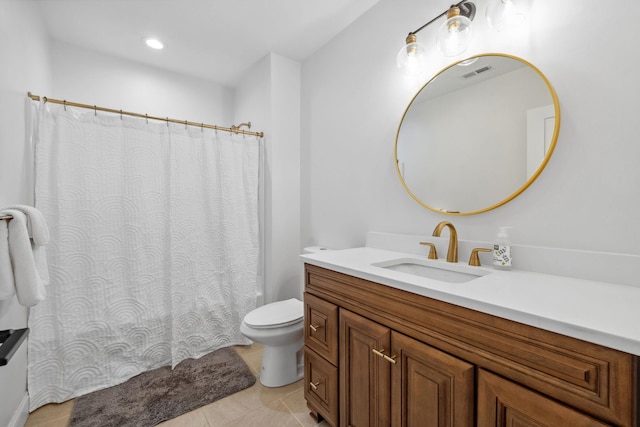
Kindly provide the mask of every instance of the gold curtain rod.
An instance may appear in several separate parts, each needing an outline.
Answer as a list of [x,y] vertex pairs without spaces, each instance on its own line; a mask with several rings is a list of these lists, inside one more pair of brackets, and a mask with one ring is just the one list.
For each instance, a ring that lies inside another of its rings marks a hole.
[[265,134],[262,132],[256,132],[239,129],[243,126],[251,127],[251,122],[243,123],[237,126],[233,125],[230,127],[223,127],[219,126],[174,119],[166,117],[166,118],[119,110],[78,103],[38,96],[28,92],[28,97],[35,101],[40,101],[41,99],[46,103],[60,104],[66,106],[90,109],[96,111],[100,111],[136,117],[180,124],[187,126],[192,126],[246,135],[253,135],[262,138]]

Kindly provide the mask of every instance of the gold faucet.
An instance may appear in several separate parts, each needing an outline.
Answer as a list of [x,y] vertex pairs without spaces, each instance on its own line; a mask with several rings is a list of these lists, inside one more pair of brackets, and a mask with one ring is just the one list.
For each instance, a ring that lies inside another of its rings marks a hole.
[[433,236],[440,237],[441,232],[444,227],[448,227],[450,231],[449,243],[447,255],[447,262],[458,262],[458,242],[457,233],[455,228],[451,222],[445,221],[441,221],[436,227],[433,232]]

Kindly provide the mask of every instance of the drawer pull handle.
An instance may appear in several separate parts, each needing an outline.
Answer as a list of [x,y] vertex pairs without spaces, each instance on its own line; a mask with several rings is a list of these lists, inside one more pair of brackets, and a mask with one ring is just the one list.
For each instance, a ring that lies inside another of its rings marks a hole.
[[314,390],[317,390],[318,386],[319,384],[320,386],[320,382],[316,382],[316,383],[311,382],[309,383],[310,387]]
[[314,325],[310,324],[309,327],[313,332],[317,332],[318,330],[318,329],[322,328],[322,325]]
[[374,348],[372,348],[372,352],[378,356],[380,357],[384,357],[385,356],[383,352],[384,352],[384,349],[377,350]]
[[396,355],[392,356],[383,355],[384,359],[394,364],[396,364],[397,361],[396,360],[397,356]]

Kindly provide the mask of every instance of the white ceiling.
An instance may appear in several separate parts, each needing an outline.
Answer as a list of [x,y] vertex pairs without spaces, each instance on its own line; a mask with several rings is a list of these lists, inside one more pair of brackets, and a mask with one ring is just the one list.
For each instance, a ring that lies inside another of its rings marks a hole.
[[[52,39],[174,71],[207,79],[229,86],[234,86],[246,71],[271,51],[297,61],[303,61],[376,3],[378,0],[122,0],[36,0],[40,5],[47,29]],[[155,36],[164,41],[168,47],[162,51],[152,51],[143,44],[142,37]]]

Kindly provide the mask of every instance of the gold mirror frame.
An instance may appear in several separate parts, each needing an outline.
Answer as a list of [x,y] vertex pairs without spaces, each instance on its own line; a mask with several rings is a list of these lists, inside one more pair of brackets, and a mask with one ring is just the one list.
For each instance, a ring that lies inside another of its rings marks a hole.
[[[557,95],[555,91],[546,77],[539,69],[529,62],[521,58],[507,54],[495,53],[486,53],[473,56],[456,62],[444,68],[431,78],[414,96],[409,103],[402,117],[396,133],[394,149],[394,156],[397,175],[405,191],[417,202],[426,208],[435,212],[456,216],[473,215],[489,211],[505,204],[512,200],[523,192],[534,182],[544,169],[552,155],[556,145],[560,127],[561,116],[559,103]],[[484,208],[466,212],[447,210],[435,208],[419,198],[411,191],[403,178],[399,163],[398,154],[398,142],[402,125],[406,117],[408,112],[416,99],[428,85],[445,72],[461,63],[476,58],[487,57],[495,56],[513,59],[522,63],[527,66],[537,74],[546,86],[552,99],[555,112],[555,120],[553,133],[548,148],[544,157],[539,166],[517,190],[500,201]]]

